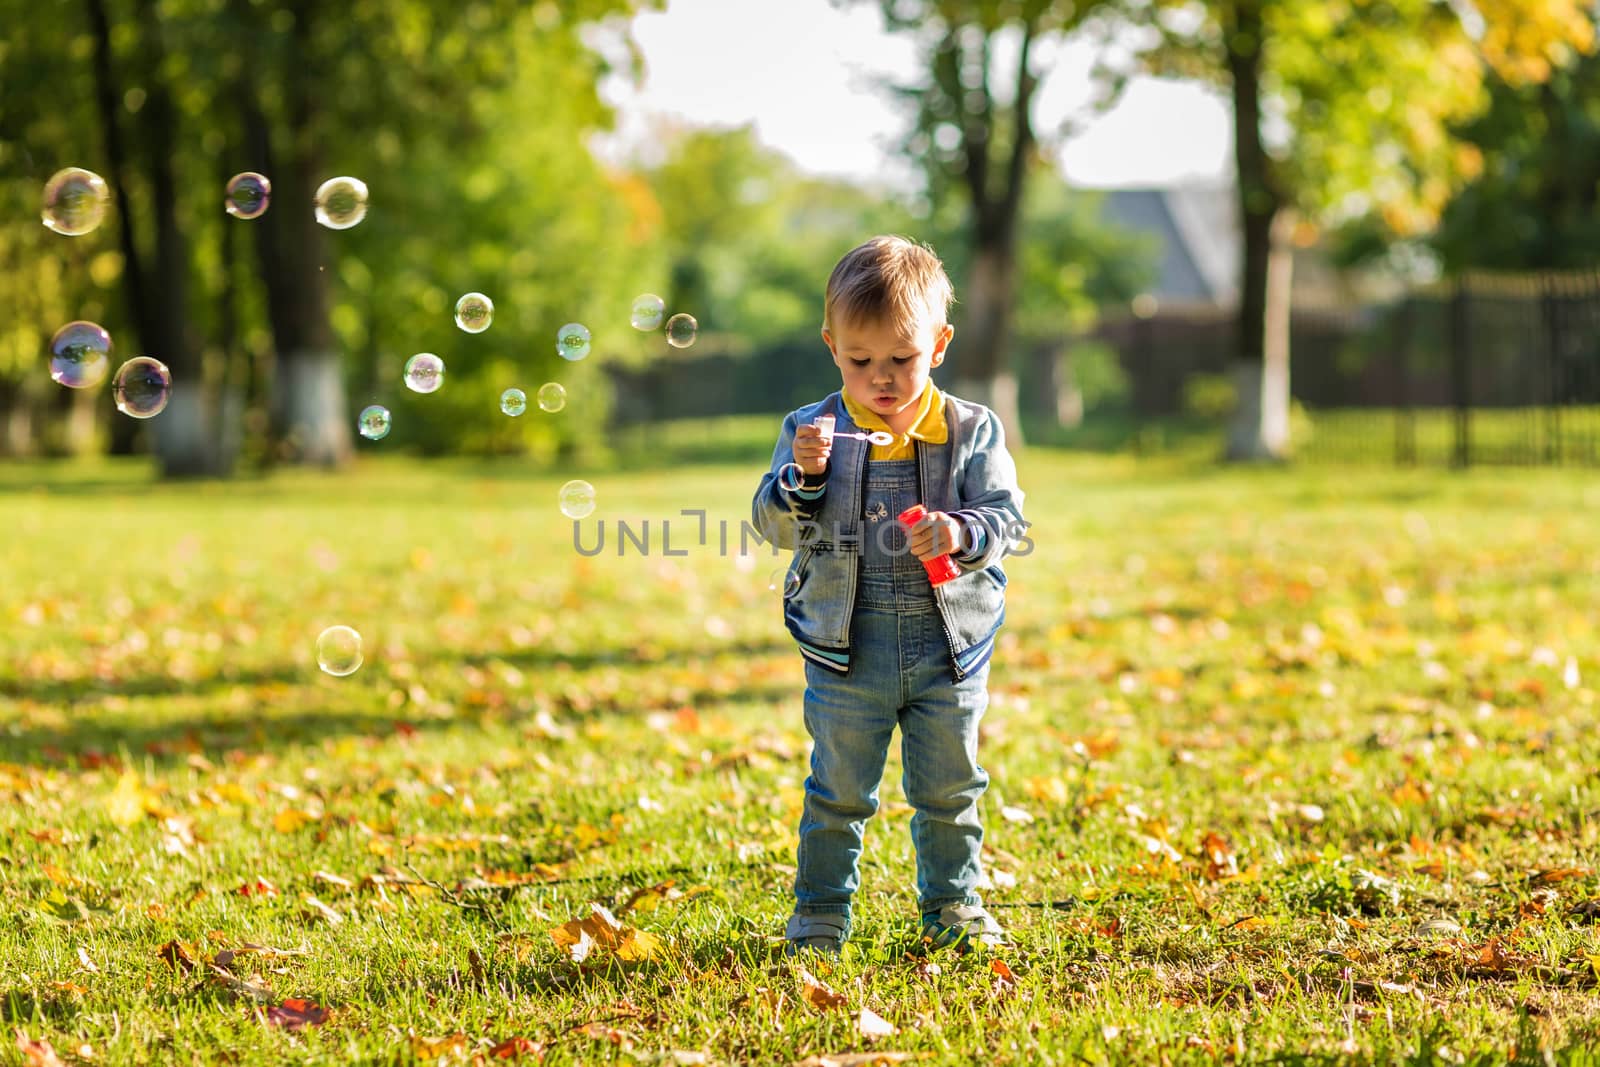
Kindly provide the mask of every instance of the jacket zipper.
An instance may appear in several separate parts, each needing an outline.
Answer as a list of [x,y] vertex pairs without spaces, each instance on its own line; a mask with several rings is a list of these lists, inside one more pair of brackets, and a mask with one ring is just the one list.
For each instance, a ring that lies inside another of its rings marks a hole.
[[[935,586],[932,590],[943,631],[951,657],[952,668],[958,681],[965,679],[966,673],[959,664],[940,589]],[[913,444],[917,461],[917,467],[920,497],[920,502],[926,505],[929,500],[925,475],[923,442],[914,439]]]

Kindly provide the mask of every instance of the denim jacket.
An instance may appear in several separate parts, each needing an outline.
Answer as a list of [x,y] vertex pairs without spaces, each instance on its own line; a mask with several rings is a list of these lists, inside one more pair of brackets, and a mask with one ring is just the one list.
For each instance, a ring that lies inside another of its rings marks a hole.
[[[786,415],[769,469],[753,498],[753,522],[767,541],[794,552],[785,586],[784,624],[807,658],[838,673],[848,673],[851,629],[864,530],[862,493],[871,445],[864,440],[835,437],[825,481],[819,489],[786,490],[778,481],[779,468],[793,461],[792,446],[797,427],[810,424],[818,415],[833,414],[836,431],[858,432],[838,392]],[[989,408],[945,394],[946,443],[914,442],[923,503],[929,511],[946,511],[962,523],[964,552],[953,555],[963,574],[932,589],[948,641],[955,675],[960,680],[986,663],[1003,618],[1006,577],[1000,560],[1025,534],[1021,509],[1023,498],[998,418]]]

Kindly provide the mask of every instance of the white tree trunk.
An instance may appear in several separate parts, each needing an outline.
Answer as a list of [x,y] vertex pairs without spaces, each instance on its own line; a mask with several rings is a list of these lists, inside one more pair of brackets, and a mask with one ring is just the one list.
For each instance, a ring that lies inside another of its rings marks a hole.
[[1083,394],[1076,381],[1070,345],[1063,345],[1051,354],[1052,378],[1054,384],[1056,418],[1059,426],[1070,429],[1082,426],[1084,414]]
[[1229,428],[1227,458],[1232,461],[1282,461],[1289,454],[1290,400],[1290,341],[1292,314],[1292,279],[1293,257],[1289,236],[1294,225],[1292,212],[1283,209],[1274,220],[1267,269],[1265,318],[1264,357],[1262,363],[1235,361],[1229,372],[1237,394],[1237,406]]
[[32,454],[34,448],[32,411],[26,402],[19,401],[8,411],[0,412],[0,456],[19,457]]
[[1016,451],[1023,442],[1018,403],[1018,383],[1015,375],[1009,371],[1001,371],[990,381],[968,378],[958,378],[951,382],[949,391],[960,398],[983,404],[993,410],[1001,422],[1008,449]]
[[352,450],[351,432],[345,409],[345,394],[340,361],[337,353],[302,353],[293,354],[279,363],[274,400],[279,406],[285,444],[290,448],[286,459],[303,464],[331,467],[340,465],[348,459]]
[[204,384],[174,381],[167,407],[149,421],[152,435],[152,446],[164,477],[222,477],[231,474],[238,452],[239,440],[237,403],[227,406],[234,410],[219,411],[216,399]]

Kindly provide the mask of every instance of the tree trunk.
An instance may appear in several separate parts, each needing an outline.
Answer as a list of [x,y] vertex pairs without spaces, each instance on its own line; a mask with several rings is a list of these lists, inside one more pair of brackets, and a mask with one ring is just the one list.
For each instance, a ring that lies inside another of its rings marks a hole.
[[1280,261],[1288,255],[1286,236],[1276,224],[1283,202],[1273,180],[1270,160],[1261,139],[1261,78],[1264,32],[1259,0],[1236,0],[1223,11],[1223,29],[1234,108],[1236,165],[1243,240],[1237,334],[1237,356],[1229,371],[1236,389],[1237,405],[1229,427],[1225,458],[1229,461],[1282,460],[1287,454],[1288,404],[1288,265],[1271,266],[1274,243],[1283,244]]
[[[116,224],[119,246],[123,257],[122,294],[128,315],[143,346],[149,350],[151,310],[144,297],[144,267],[133,226],[134,218],[128,187],[129,160],[119,117],[119,108],[122,97],[116,77],[109,19],[104,0],[86,0],[86,9],[94,44],[93,65],[96,106],[107,163],[107,175],[116,204]],[[110,423],[108,452],[113,455],[128,455],[134,453],[138,427],[133,421],[115,414]]]
[[19,457],[31,455],[34,449],[33,410],[28,401],[23,381],[0,378],[0,457]]
[[[96,83],[100,114],[120,210],[121,243],[124,254],[124,296],[129,304],[142,352],[165,363],[173,375],[174,397],[152,426],[152,437],[164,477],[222,474],[232,466],[220,448],[204,387],[202,354],[188,317],[190,244],[178,221],[178,197],[175,171],[179,118],[170,86],[162,72],[164,61],[159,13],[154,0],[141,0],[136,24],[142,33],[138,48],[148,99],[137,117],[144,165],[150,186],[154,231],[153,270],[147,273],[135,239],[131,206],[124,177],[129,162],[116,111],[117,99],[109,25],[104,0],[87,0],[96,42]],[[131,443],[138,426],[128,427],[126,415],[113,415],[113,441]],[[184,425],[162,426],[166,420]]]
[[1052,345],[1047,353],[1056,422],[1062,428],[1075,429],[1082,425],[1085,412],[1083,394],[1077,382],[1072,357],[1072,345],[1063,341]]
[[[245,117],[249,152],[273,179],[273,208],[258,222],[255,234],[276,353],[271,409],[272,458],[286,462],[327,467],[342,465],[353,454],[340,354],[330,320],[326,267],[333,261],[326,230],[314,220],[313,190],[324,178],[314,129],[314,110],[309,79],[288,71],[286,151],[276,152],[272,132],[259,100],[247,97]],[[309,9],[295,21],[294,43],[309,50]]]
[[949,357],[952,363],[951,391],[962,398],[987,405],[999,416],[1009,447],[1019,447],[1023,441],[1019,412],[1017,380],[1008,363],[1013,304],[1015,297],[1015,257],[1011,249],[996,241],[979,247],[967,278],[961,323],[952,342]]

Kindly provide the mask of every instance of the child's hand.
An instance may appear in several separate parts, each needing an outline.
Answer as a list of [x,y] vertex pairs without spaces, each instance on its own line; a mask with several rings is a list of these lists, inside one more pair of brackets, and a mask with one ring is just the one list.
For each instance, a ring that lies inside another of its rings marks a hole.
[[797,427],[792,449],[795,461],[805,474],[814,476],[825,473],[831,453],[831,442],[825,440],[821,430],[817,426],[803,425]]
[[949,514],[935,511],[929,514],[909,529],[908,536],[910,551],[921,561],[954,552],[959,544],[961,533],[960,521]]

